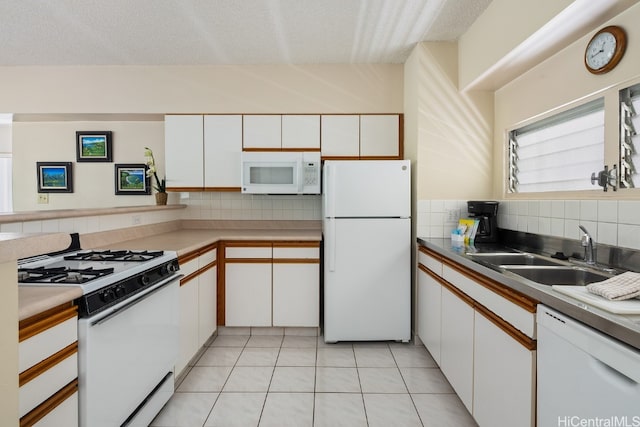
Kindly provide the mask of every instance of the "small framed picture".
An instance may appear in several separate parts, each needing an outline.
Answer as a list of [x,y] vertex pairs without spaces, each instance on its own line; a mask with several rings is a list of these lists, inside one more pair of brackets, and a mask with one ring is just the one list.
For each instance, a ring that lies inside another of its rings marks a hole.
[[72,162],[37,162],[38,193],[73,193]]
[[115,164],[115,195],[147,195],[151,194],[150,180],[146,173],[148,168],[146,164]]
[[77,162],[112,162],[112,131],[76,131],[76,144]]

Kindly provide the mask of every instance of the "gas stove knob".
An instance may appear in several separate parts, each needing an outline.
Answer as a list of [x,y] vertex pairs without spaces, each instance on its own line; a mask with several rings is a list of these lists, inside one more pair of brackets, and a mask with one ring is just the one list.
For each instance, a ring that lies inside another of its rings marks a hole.
[[125,295],[126,293],[126,291],[124,287],[122,286],[117,286],[115,289],[115,296],[117,297],[121,297]]
[[150,281],[151,281],[148,275],[142,275],[139,280],[141,285],[144,286],[145,286],[149,285]]
[[164,266],[163,267],[161,271],[163,275],[174,273],[177,271],[177,268],[175,264],[171,263]]
[[101,293],[100,297],[103,302],[109,302],[115,300],[116,296],[113,290],[114,289],[107,289]]

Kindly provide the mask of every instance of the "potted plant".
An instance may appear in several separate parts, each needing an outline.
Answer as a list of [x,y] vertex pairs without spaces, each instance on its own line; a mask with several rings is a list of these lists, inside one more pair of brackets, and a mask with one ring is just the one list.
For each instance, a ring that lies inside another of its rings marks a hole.
[[157,169],[155,164],[155,160],[151,149],[145,146],[145,150],[144,154],[146,158],[146,165],[149,167],[146,173],[148,177],[152,176],[155,180],[155,184],[153,184],[153,187],[156,191],[155,198],[156,196],[156,205],[167,205],[166,181],[166,177],[160,180],[157,174]]

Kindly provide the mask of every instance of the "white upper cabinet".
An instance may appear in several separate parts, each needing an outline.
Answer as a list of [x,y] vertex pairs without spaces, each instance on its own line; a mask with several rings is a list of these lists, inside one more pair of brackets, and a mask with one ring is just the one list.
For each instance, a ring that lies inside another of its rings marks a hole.
[[200,188],[204,186],[203,134],[203,115],[167,115],[165,119],[165,166],[167,182],[167,187],[172,188],[187,187]]
[[360,118],[360,157],[378,157],[399,156],[399,149],[400,145],[399,140],[399,115],[362,115]]
[[240,187],[242,140],[242,115],[205,115],[204,120],[204,152],[205,166],[204,187]]
[[282,149],[311,149],[318,150],[320,147],[320,115],[282,115]]
[[243,149],[281,149],[281,137],[282,133],[281,126],[281,115],[244,115],[243,128],[244,132]]
[[360,119],[360,115],[323,115],[321,118],[321,153],[323,157],[327,156],[332,157],[359,157]]

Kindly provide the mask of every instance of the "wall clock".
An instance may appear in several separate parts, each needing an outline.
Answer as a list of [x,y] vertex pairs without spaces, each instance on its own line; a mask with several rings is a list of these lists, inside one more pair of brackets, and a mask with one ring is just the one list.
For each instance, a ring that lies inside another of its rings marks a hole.
[[607,26],[598,31],[591,39],[587,45],[585,52],[584,62],[588,71],[594,74],[603,74],[608,72],[615,68],[624,55],[627,43],[627,39],[625,31],[620,26]]

